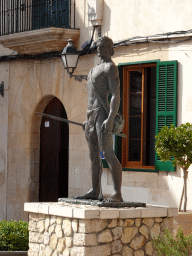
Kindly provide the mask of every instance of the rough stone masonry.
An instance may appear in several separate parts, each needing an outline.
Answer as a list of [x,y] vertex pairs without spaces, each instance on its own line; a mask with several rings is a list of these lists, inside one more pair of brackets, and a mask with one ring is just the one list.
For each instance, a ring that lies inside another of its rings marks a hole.
[[29,211],[29,247],[28,256],[105,256],[109,255],[118,256],[140,256],[155,255],[152,243],[152,239],[162,234],[166,227],[173,231],[173,216],[177,215],[177,208],[156,207],[148,206],[144,208],[113,209],[89,206],[70,205],[59,203],[25,203],[25,211]]

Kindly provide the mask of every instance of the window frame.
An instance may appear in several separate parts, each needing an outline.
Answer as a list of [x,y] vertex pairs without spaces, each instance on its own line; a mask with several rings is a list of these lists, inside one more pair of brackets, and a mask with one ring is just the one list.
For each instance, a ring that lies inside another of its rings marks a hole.
[[[174,78],[176,85],[176,101],[174,106],[176,106],[174,110],[175,111],[174,118],[174,125],[177,125],[177,87],[178,89],[177,83],[178,79],[177,78],[178,74],[177,65],[177,61],[173,60],[174,61],[161,61],[158,59],[154,60],[136,62],[120,63],[118,65],[120,81],[121,87],[120,86],[121,99],[123,99],[123,84],[124,80],[123,73],[123,67],[126,66],[140,65],[144,67],[145,63],[147,68],[150,64],[154,64],[158,66],[158,65],[166,63],[167,64],[174,64],[174,72],[175,77]],[[155,164],[155,168],[146,167],[138,168],[123,167],[123,171],[145,172],[152,172],[157,173],[160,171],[173,171],[177,170],[172,166],[172,164],[170,161],[164,162],[159,161],[161,166],[163,167],[162,169],[156,166],[156,162]],[[117,136],[115,136],[115,153],[120,162],[122,162],[122,138]],[[105,168],[109,168],[107,163],[105,159],[102,159],[103,167]],[[120,111],[122,114],[122,100],[120,103]],[[156,135],[157,133],[157,122],[156,124]],[[156,85],[159,78],[159,77],[156,80]],[[157,155],[156,153],[155,159],[157,159]],[[156,76],[158,76],[158,69],[157,72]],[[157,106],[156,104],[156,108],[157,110]],[[169,168],[166,167],[169,166]]]
[[[146,68],[153,67],[157,67],[156,63],[150,63],[148,64],[127,66],[123,67],[123,95],[122,99],[124,103],[123,106],[122,111],[125,119],[125,125],[124,130],[128,130],[128,134],[129,133],[129,101],[126,99],[130,97],[129,93],[130,93],[128,84],[129,78],[128,72],[131,71],[142,71],[142,95],[141,102],[142,100],[141,107],[141,156],[140,161],[127,161],[126,157],[124,156],[128,155],[128,147],[126,146],[129,140],[129,138],[123,139],[122,144],[122,148],[125,153],[122,155],[121,164],[127,167],[123,167],[125,168],[138,169],[148,169],[155,170],[155,165],[153,166],[142,165],[144,155],[143,154],[144,150],[145,138],[144,132],[145,134],[144,127],[146,111],[145,104],[146,97],[145,99],[146,91]],[[124,114],[127,110],[128,114],[128,116]]]

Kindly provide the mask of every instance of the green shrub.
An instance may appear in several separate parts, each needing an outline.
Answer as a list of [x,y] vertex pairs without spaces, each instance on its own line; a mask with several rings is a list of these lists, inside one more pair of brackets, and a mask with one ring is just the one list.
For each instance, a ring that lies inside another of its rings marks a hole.
[[20,220],[19,222],[11,220],[9,221],[2,220],[4,221],[0,221],[0,251],[27,251],[28,249],[29,236],[28,227],[28,223],[25,222]]
[[153,240],[154,249],[155,247],[157,250],[157,255],[160,256],[188,256],[192,255],[192,234],[188,236],[185,236],[183,230],[180,228],[178,231],[176,238],[174,239],[172,234],[171,234],[170,230],[166,229],[162,237],[159,236],[158,238]]

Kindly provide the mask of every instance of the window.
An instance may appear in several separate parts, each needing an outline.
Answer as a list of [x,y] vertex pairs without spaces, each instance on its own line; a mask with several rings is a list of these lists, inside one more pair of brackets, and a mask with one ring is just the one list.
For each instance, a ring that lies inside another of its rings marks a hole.
[[155,62],[157,63],[134,65],[124,64],[120,64],[119,67],[122,90],[122,110],[125,120],[125,125],[123,133],[127,134],[127,138],[121,140],[121,147],[119,141],[117,144],[121,149],[121,156],[117,155],[124,169],[136,169],[163,171],[175,171],[170,161],[162,163],[155,152],[155,136],[162,127],[166,125],[169,126],[172,124],[176,125],[177,92],[177,61],[161,62]]
[[152,64],[147,66],[128,66],[123,68],[123,113],[125,120],[125,124],[124,133],[127,134],[127,138],[122,140],[122,146],[123,150],[122,159],[122,166],[129,168],[148,168],[155,169],[155,149],[154,151],[155,143],[155,136],[156,94],[156,64]]

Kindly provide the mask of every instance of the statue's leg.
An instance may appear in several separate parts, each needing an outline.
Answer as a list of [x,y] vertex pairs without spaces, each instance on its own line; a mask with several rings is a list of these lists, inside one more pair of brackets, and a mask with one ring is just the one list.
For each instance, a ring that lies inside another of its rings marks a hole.
[[101,168],[100,151],[98,142],[97,133],[95,129],[94,130],[90,132],[90,129],[87,128],[87,126],[85,126],[85,133],[89,149],[89,154],[91,162],[92,182],[92,189],[83,195],[76,197],[76,199],[91,199],[95,200],[103,198],[100,192],[101,186]]
[[112,179],[114,187],[114,192],[110,198],[104,200],[104,201],[109,202],[119,202],[123,201],[121,193],[122,175],[122,169],[121,165],[114,152],[113,147],[113,139],[112,134],[108,133],[102,133],[102,142],[101,140],[102,146],[103,154],[109,166],[110,171],[112,175]]

